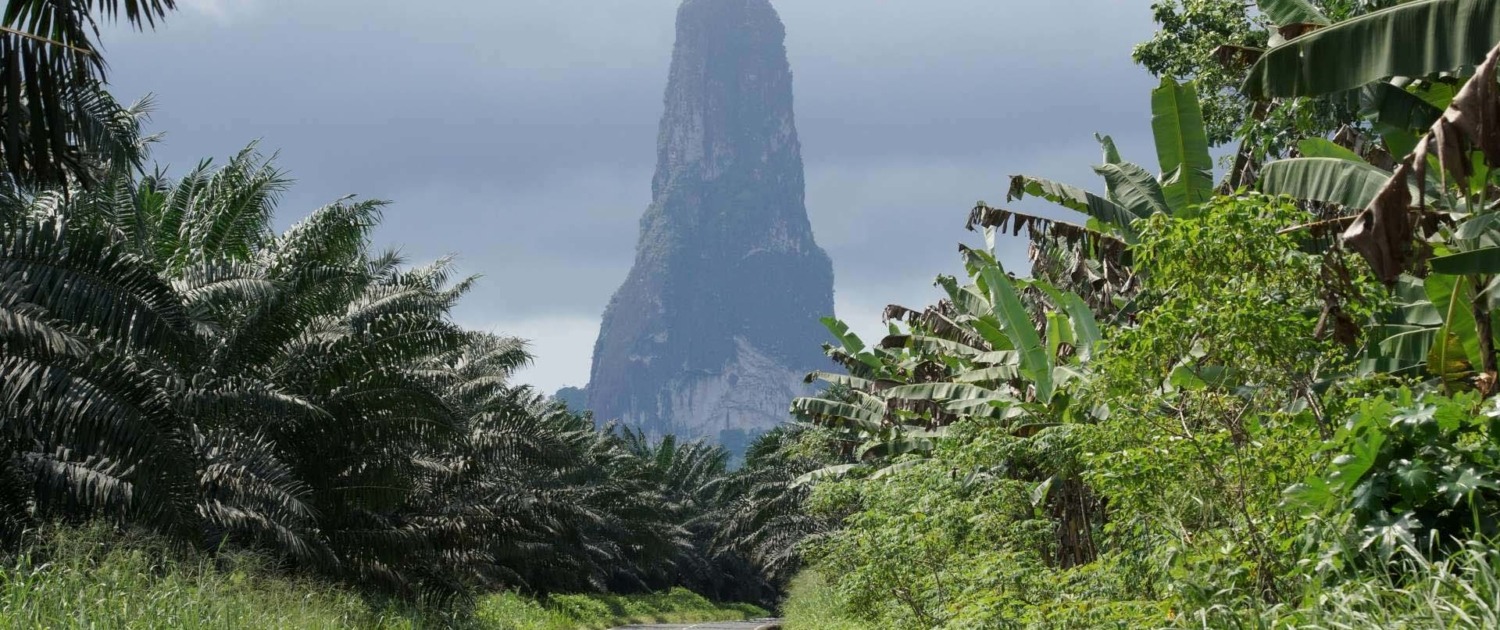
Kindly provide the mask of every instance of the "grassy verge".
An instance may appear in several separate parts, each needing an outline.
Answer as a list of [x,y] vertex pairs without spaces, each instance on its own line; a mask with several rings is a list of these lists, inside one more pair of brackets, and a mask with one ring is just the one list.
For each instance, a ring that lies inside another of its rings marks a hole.
[[870,626],[866,623],[843,616],[840,612],[841,607],[832,587],[823,576],[815,571],[808,570],[796,577],[789,586],[787,600],[783,606],[784,626],[786,630],[869,630]]
[[682,589],[675,589],[668,593],[642,596],[627,596],[571,595],[554,597],[546,604],[512,594],[491,595],[481,599],[474,613],[482,628],[501,628],[505,630],[601,630],[620,625],[646,623],[695,623],[712,621],[743,620],[767,616],[767,612],[754,606],[716,604],[692,592]]
[[512,594],[489,595],[480,598],[472,611],[419,611],[391,608],[379,609],[353,591],[317,581],[292,577],[277,571],[264,559],[252,554],[222,554],[213,558],[174,549],[152,538],[123,538],[112,530],[70,530],[48,537],[37,553],[9,561],[0,572],[0,628],[33,629],[73,628],[110,629],[369,628],[379,630],[454,628],[473,630],[591,630],[631,622],[692,622],[755,618],[767,613],[754,607],[718,605],[686,590],[648,596],[559,596],[544,604]]

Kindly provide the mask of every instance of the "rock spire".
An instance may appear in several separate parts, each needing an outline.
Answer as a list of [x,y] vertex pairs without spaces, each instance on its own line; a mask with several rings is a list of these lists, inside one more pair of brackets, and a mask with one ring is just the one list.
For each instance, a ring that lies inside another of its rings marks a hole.
[[659,136],[653,202],[642,219],[636,259],[630,274],[607,308],[595,350],[587,405],[599,419],[618,419],[654,434],[670,433],[718,440],[739,447],[747,437],[786,421],[789,400],[807,392],[803,376],[827,364],[820,347],[829,337],[817,319],[833,314],[833,274],[830,259],[815,242],[804,203],[804,174],[793,110],[792,75],[786,52],[784,27],[769,0],[686,0],[678,11],[676,43]]

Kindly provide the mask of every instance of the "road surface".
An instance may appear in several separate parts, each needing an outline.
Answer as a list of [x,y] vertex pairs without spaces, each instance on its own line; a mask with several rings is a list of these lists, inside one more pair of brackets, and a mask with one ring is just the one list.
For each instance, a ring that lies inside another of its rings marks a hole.
[[672,624],[623,626],[614,630],[756,630],[763,627],[774,625],[772,620],[757,620],[742,622],[715,622],[695,624]]

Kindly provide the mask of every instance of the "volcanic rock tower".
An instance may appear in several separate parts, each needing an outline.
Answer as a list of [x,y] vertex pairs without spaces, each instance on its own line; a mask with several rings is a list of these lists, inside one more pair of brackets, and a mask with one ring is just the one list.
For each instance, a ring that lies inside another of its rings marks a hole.
[[833,274],[830,259],[815,242],[804,203],[804,174],[793,110],[792,76],[785,48],[785,29],[769,0],[686,0],[677,13],[677,38],[660,130],[652,204],[643,216],[635,266],[607,308],[595,348],[587,405],[599,419],[618,419],[652,433],[711,438],[737,447],[745,437],[785,422],[790,399],[807,393],[802,377],[826,363],[820,348],[829,337],[818,318],[833,314]]

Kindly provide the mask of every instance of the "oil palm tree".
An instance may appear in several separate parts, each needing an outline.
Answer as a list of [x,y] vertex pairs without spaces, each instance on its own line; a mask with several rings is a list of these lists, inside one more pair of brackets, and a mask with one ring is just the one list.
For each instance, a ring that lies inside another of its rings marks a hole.
[[72,181],[89,188],[109,178],[102,170],[137,166],[143,157],[139,123],[143,108],[124,108],[104,89],[107,65],[99,47],[100,22],[123,22],[137,29],[152,28],[175,9],[175,0],[8,0],[0,26],[0,162],[12,179],[30,185],[65,185]]

